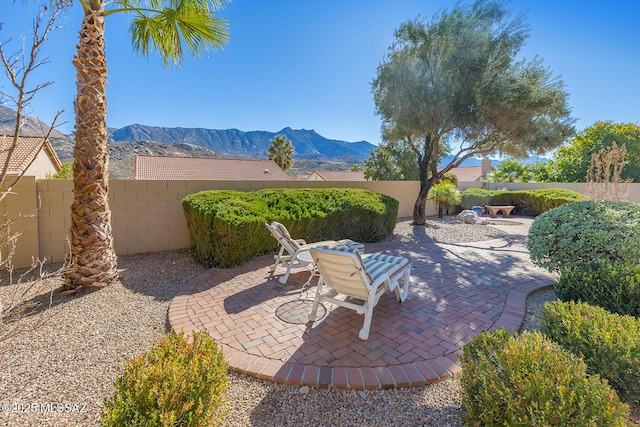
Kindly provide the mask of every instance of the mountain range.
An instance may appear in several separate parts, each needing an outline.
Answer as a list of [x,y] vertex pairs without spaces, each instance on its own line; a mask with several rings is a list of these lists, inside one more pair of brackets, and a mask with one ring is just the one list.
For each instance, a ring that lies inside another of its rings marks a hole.
[[[236,129],[222,130],[195,128],[170,128],[133,124],[119,129],[109,128],[110,177],[117,179],[133,179],[135,156],[140,154],[203,157],[231,157],[266,158],[270,141],[277,135],[283,135],[292,142],[294,149],[294,167],[288,172],[299,174],[308,174],[315,170],[348,170],[356,163],[360,163],[369,156],[371,151],[375,146],[365,141],[351,143],[344,141],[327,139],[313,130],[295,130],[288,127],[278,132],[256,131],[244,132]],[[62,162],[73,160],[74,137],[54,129],[51,133],[50,142]],[[14,130],[16,111],[0,105],[0,134],[12,134]],[[49,126],[34,117],[26,116],[21,131],[23,135],[43,135]]]
[[[214,129],[148,126],[137,124],[132,124],[119,129],[113,128],[108,129],[110,161],[110,177],[118,179],[133,179],[135,156],[140,154],[203,157],[227,157],[266,158],[271,141],[277,135],[282,135],[293,142],[295,163],[289,173],[308,174],[315,170],[349,170],[355,163],[359,164],[370,155],[371,150],[377,147],[366,141],[350,142],[325,138],[313,130],[295,130],[287,127],[278,132],[258,131],[245,132],[237,129],[218,130]],[[54,129],[49,140],[62,162],[73,160],[74,137]],[[14,133],[15,111],[9,108],[0,106],[0,133],[9,134]],[[21,130],[23,135],[42,135],[49,127],[35,118],[27,116]],[[462,163],[466,166],[477,166],[481,164],[481,159],[471,158]],[[441,163],[446,164],[452,159],[449,155]],[[524,162],[529,163],[541,158],[531,158]],[[501,163],[494,160],[494,165]]]
[[[113,128],[108,129],[110,161],[110,177],[118,179],[131,179],[133,175],[135,156],[140,154],[203,157],[229,157],[266,158],[271,141],[277,135],[283,135],[293,143],[295,164],[290,173],[308,174],[315,170],[348,170],[355,164],[369,157],[370,151],[376,147],[367,141],[349,142],[325,138],[313,130],[295,130],[288,127],[278,132],[256,131],[245,132],[237,129],[219,130],[214,129],[148,126],[137,124],[133,124],[119,129]],[[50,142],[62,162],[69,161],[73,159],[74,137],[54,129],[51,133]],[[49,126],[34,117],[26,116],[21,130],[21,134],[30,136],[43,135]],[[0,134],[10,134],[14,132],[16,110],[0,106]]]
[[359,162],[369,157],[371,150],[376,147],[367,141],[351,142],[327,139],[313,130],[296,130],[286,127],[278,132],[256,131],[245,132],[237,129],[218,130],[214,129],[146,126],[137,124],[133,124],[119,129],[109,129],[109,141],[118,142],[148,140],[160,142],[166,144],[192,144],[209,149],[221,157],[237,157],[266,158],[271,141],[276,135],[283,135],[292,142],[295,159],[335,159],[340,158],[346,161]]

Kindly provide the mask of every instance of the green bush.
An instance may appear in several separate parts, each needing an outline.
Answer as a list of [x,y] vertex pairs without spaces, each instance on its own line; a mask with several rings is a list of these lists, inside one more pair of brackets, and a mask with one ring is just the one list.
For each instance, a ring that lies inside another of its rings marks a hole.
[[224,191],[206,191],[187,196],[182,203],[190,234],[190,245],[193,255],[201,262],[210,267],[231,267],[276,249],[277,243],[264,224],[276,221],[283,223],[294,237],[312,241],[339,239],[350,239],[365,243],[385,240],[393,231],[398,214],[398,202],[390,197],[361,189],[270,189],[253,192]]
[[611,262],[601,261],[582,265],[573,270],[563,273],[554,287],[558,298],[563,301],[580,301],[599,306],[611,312],[619,314],[640,317],[640,264],[633,262]]
[[548,189],[508,191],[502,190],[487,190],[474,188],[470,188],[461,193],[462,197],[461,206],[465,209],[469,209],[473,206],[496,205],[511,205],[515,206],[514,214],[534,216],[539,215],[547,211],[564,204],[576,201],[581,201],[586,198],[579,193],[570,190],[554,188]]
[[551,189],[541,189],[528,191],[527,198],[533,212],[538,215],[565,204],[580,201],[585,201],[586,197],[579,193],[571,190],[558,188],[553,188]]
[[596,260],[634,262],[640,260],[640,205],[636,203],[603,201],[585,201],[565,204],[536,217],[528,233],[528,248],[532,262],[551,271],[567,271]]
[[586,364],[590,373],[596,373],[607,379],[623,400],[629,402],[640,401],[640,319],[630,316],[622,316],[611,313],[602,308],[583,303],[555,301],[544,305],[542,310],[541,331],[569,351],[582,358]]
[[112,397],[105,400],[101,422],[102,426],[189,426],[220,425],[224,416],[223,404],[226,400],[227,376],[227,365],[220,350],[206,332],[193,333],[193,339],[190,343],[182,334],[169,333],[159,342],[154,344],[149,352],[134,359],[126,364],[124,373],[115,380],[116,391]]
[[585,197],[579,193],[565,189],[552,188],[552,189],[525,190],[515,191],[501,191],[497,192],[492,199],[491,204],[500,205],[516,205],[515,214],[524,215],[536,216],[557,207],[567,203],[585,200]]
[[461,193],[461,199],[460,206],[464,209],[470,209],[474,206],[479,206],[490,205],[492,199],[497,192],[478,188],[468,188]]
[[501,330],[488,334],[482,333],[463,347],[461,383],[463,388],[462,415],[467,426],[524,426],[528,427],[547,426],[625,426],[629,408],[622,403],[608,384],[596,375],[587,375],[585,363],[540,334],[527,332],[515,337]]

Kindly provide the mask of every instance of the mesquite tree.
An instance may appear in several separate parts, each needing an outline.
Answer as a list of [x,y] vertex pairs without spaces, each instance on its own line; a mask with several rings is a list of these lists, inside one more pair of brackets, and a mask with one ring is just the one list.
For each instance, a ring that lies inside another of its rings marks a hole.
[[[379,66],[372,87],[376,109],[383,122],[383,139],[389,144],[407,144],[418,162],[420,189],[413,211],[414,224],[424,224],[427,195],[431,187],[447,172],[472,156],[500,153],[520,157],[544,153],[558,146],[574,133],[563,82],[551,74],[538,58],[528,61],[516,58],[528,35],[528,28],[521,14],[513,19],[500,1],[478,1],[470,6],[458,6],[450,11],[443,11],[429,22],[419,18],[402,24],[395,33],[395,41]],[[445,151],[454,156],[445,167],[438,168],[437,160]]]

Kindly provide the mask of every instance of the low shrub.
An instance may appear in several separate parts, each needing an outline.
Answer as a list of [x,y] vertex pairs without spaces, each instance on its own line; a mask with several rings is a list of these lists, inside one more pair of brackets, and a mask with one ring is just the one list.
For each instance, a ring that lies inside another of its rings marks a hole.
[[628,202],[594,201],[585,201],[565,204],[542,214],[536,217],[528,233],[528,247],[531,259],[534,264],[546,268],[550,271],[568,271],[587,263],[600,260],[634,262],[640,260],[640,204]]
[[585,200],[585,197],[581,194],[571,190],[555,188],[550,189],[503,191],[496,192],[490,204],[501,205],[511,205],[516,206],[515,213],[521,215],[537,216],[545,212],[562,205],[568,203]]
[[462,415],[467,426],[625,426],[629,410],[627,405],[623,404],[608,384],[596,375],[587,375],[585,363],[539,333],[526,332],[516,337],[500,330],[490,333],[482,333],[463,347],[461,383],[463,388]]
[[527,192],[528,194],[527,198],[533,212],[538,215],[565,204],[580,201],[585,201],[586,197],[579,193],[571,190],[558,188],[553,188],[551,189],[545,189],[531,190]]
[[585,197],[579,193],[570,190],[554,188],[550,189],[526,190],[507,191],[505,190],[487,190],[474,188],[470,188],[461,193],[462,198],[461,205],[464,209],[469,209],[473,206],[496,205],[510,205],[515,206],[513,214],[523,215],[536,216],[561,205],[572,202],[585,200]]
[[541,331],[569,351],[583,359],[590,373],[599,374],[607,380],[625,402],[640,401],[640,319],[630,316],[622,316],[611,313],[602,308],[583,303],[555,301],[544,305],[542,310]]
[[640,317],[640,264],[633,262],[611,262],[601,261],[581,265],[573,270],[563,273],[554,287],[558,298],[563,301],[580,301],[599,306],[611,312],[619,314]]
[[382,241],[393,232],[398,212],[398,201],[388,196],[360,189],[269,189],[254,192],[224,191],[206,191],[187,196],[182,203],[189,230],[192,254],[202,263],[210,267],[231,267],[276,249],[277,242],[265,227],[265,223],[275,221],[283,223],[294,237],[312,241],[339,239],[350,239],[364,243]]
[[464,209],[470,209],[474,206],[483,206],[488,204],[490,205],[492,199],[496,193],[496,191],[487,190],[478,188],[468,188],[461,193],[461,199],[460,206]]
[[215,343],[206,332],[196,332],[191,343],[181,334],[168,334],[152,346],[149,352],[134,359],[126,364],[124,373],[115,380],[116,391],[110,399],[105,399],[101,422],[102,426],[189,426],[220,425],[224,417],[223,405],[226,399],[227,377],[227,366],[222,354]]

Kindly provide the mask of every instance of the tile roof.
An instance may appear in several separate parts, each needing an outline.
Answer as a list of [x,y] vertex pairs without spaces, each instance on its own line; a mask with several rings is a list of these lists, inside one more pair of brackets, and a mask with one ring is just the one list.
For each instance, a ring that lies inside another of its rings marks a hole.
[[450,172],[456,175],[459,182],[475,182],[482,178],[482,166],[462,166],[464,167],[459,167],[451,169]]
[[[46,152],[57,170],[61,169],[61,163],[59,159],[48,140],[43,141],[43,136],[24,136],[20,135],[17,140],[15,148],[9,161],[8,173],[19,174],[29,167],[29,166],[42,148]],[[13,135],[0,135],[0,170],[6,161],[14,141]]]
[[134,178],[140,180],[290,180],[289,176],[272,160],[245,159],[231,159],[188,157],[166,156],[138,155],[136,157]]
[[364,172],[360,171],[321,171],[320,170],[312,172],[321,178],[326,181],[366,181],[364,176]]
[[482,178],[486,179],[488,174],[492,171],[496,169],[492,164],[491,159],[483,159],[483,164],[479,166],[463,166],[451,169],[450,172],[454,174],[458,177],[458,182],[478,182]]

